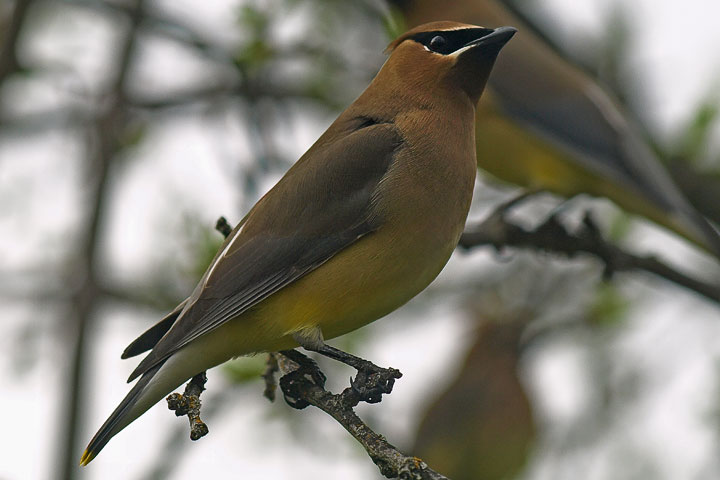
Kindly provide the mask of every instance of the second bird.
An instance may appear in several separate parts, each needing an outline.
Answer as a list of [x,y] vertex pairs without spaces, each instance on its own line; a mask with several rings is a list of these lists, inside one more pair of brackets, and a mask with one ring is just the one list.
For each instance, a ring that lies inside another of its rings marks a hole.
[[490,29],[452,22],[435,22],[410,30],[389,45],[390,56],[370,85],[245,217],[227,239],[192,294],[176,310],[133,342],[123,353],[123,359],[151,350],[128,379],[140,379],[94,436],[80,461],[87,465],[112,437],[190,377],[236,356],[300,346],[336,357],[339,352],[325,345],[323,340],[347,333],[392,312],[419,293],[440,273],[458,243],[471,202],[476,170],[474,127],[476,106],[500,49],[516,33],[513,27]]

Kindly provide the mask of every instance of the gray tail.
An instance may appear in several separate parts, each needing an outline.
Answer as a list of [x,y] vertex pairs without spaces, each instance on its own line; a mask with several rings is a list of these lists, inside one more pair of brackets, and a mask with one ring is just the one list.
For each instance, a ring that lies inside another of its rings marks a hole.
[[84,452],[80,461],[80,465],[84,466],[91,462],[115,434],[119,432],[116,428],[140,397],[143,391],[150,381],[158,371],[162,365],[162,363],[150,369],[142,376],[101,427],[89,443]]
[[680,214],[686,221],[686,225],[693,230],[697,239],[706,250],[720,260],[720,233],[713,224],[695,210],[688,203],[687,207]]

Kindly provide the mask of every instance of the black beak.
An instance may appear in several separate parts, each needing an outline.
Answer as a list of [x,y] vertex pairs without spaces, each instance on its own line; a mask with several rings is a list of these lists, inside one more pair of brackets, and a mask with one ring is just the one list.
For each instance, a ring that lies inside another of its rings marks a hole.
[[462,48],[478,46],[488,46],[492,45],[499,49],[507,43],[514,35],[517,31],[516,27],[504,26],[492,30],[489,34],[469,42]]

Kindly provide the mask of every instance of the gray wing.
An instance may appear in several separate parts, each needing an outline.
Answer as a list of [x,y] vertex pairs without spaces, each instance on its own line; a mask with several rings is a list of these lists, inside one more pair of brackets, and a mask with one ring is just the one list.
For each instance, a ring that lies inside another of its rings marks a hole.
[[490,84],[507,115],[563,150],[569,152],[590,171],[608,178],[656,206],[670,213],[710,249],[720,255],[720,236],[690,204],[674,183],[665,169],[631,123],[610,96],[581,72],[565,62],[553,51],[527,32],[510,43],[498,61],[490,78]]
[[318,267],[355,241],[377,229],[383,221],[372,212],[371,203],[378,184],[390,167],[395,151],[402,143],[402,137],[392,124],[369,124],[364,120],[361,129],[349,132],[336,140],[320,139],[252,209],[245,222],[226,243],[224,248],[211,265],[177,320],[130,376],[130,381],[164,361],[175,352],[195,339],[243,313],[269,296]]
[[535,76],[537,72],[517,72],[513,66],[505,70],[497,68],[491,81],[500,103],[506,113],[516,121],[539,134],[562,149],[571,153],[590,170],[640,194],[665,209],[677,210],[677,190],[662,167],[612,101],[602,90],[590,82],[557,86],[543,90],[544,84],[549,86],[550,81],[533,83],[532,89],[522,80],[530,75]]

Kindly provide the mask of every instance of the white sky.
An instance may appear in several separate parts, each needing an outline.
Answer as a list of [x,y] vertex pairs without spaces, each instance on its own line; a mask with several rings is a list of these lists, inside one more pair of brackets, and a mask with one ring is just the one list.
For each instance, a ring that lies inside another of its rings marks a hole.
[[[699,470],[711,444],[698,424],[698,412],[712,407],[704,402],[715,378],[713,359],[720,351],[720,311],[693,297],[655,281],[656,293],[645,300],[632,325],[632,332],[616,345],[618,354],[636,363],[642,370],[658,375],[641,410],[626,414],[644,417],[633,436],[649,440],[665,459],[665,479],[688,479]],[[192,208],[211,224],[220,211],[233,221],[239,218],[238,198],[220,185],[228,182],[226,166],[204,162],[220,149],[228,155],[248,155],[247,146],[237,139],[217,139],[209,125],[199,130],[194,122],[177,121],[155,132],[138,153],[138,161],[124,165],[117,193],[135,208],[112,207],[117,221],[110,228],[109,253],[121,260],[110,266],[121,276],[133,274],[154,247],[147,231],[178,197],[158,194],[152,172],[163,171],[164,193],[183,193],[180,207]],[[271,414],[285,407],[281,402],[267,408],[256,383],[229,415],[214,419],[211,436],[185,449],[187,456],[172,478],[193,479],[207,469],[216,478],[317,478],[365,479],[379,477],[373,464],[353,447],[338,426],[316,414],[311,425],[320,431],[305,432],[303,444],[317,436],[330,438],[334,451],[313,453],[287,445],[288,431],[283,419]],[[636,14],[637,37],[632,54],[646,86],[658,127],[667,131],[684,120],[715,84],[720,73],[720,4],[712,0],[635,0],[630,7]],[[426,320],[409,322],[415,311],[408,313],[399,312],[368,329],[376,340],[359,354],[401,369],[405,375],[392,395],[379,406],[363,408],[363,415],[374,416],[380,431],[395,431],[391,441],[400,444],[408,440],[421,405],[416,399],[436,385],[426,385],[424,368],[439,372],[464,351],[468,327],[459,314],[438,306]],[[26,412],[3,417],[4,436],[0,437],[0,480],[51,479],[56,420],[57,363],[64,356],[55,342],[37,346],[38,366],[20,378],[8,362],[0,362],[0,383],[5,386],[5,412]],[[72,183],[72,169],[57,161],[57,151],[70,156],[80,147],[60,138],[48,138],[41,147],[18,142],[0,142],[0,200],[41,168],[53,175],[43,191],[55,198],[52,210],[39,212],[33,206],[17,205],[18,213],[28,214],[49,232],[74,219],[67,213],[77,194],[62,186]],[[119,351],[152,319],[117,308],[109,308],[93,358],[103,368],[91,378],[95,393],[87,410],[88,428],[94,431],[126,391],[125,379],[133,364],[119,361]],[[543,417],[569,423],[583,398],[582,363],[588,360],[574,345],[559,345],[556,349],[536,354],[528,375]],[[157,407],[115,438],[92,465],[82,471],[82,478],[106,480],[136,478],[156,454],[164,436],[178,422],[163,407]],[[565,25],[560,35],[571,41],[573,32],[597,32],[612,0],[545,0],[543,15],[558,19]],[[0,216],[0,261],[15,270],[48,241],[48,237],[18,238],[22,220],[4,215]],[[199,22],[203,28],[231,42],[231,20],[224,9],[235,2],[206,2]],[[61,58],[63,49],[76,50],[77,37],[62,38],[58,29],[35,41],[46,58]],[[293,147],[300,154],[332,119],[322,118],[293,132]],[[88,84],[102,68],[102,56],[84,48],[76,63],[86,71]],[[111,37],[106,26],[75,16],[75,20],[101,45]],[[148,62],[167,62],[168,78],[184,79],[170,68],[177,60],[159,44],[148,56]],[[529,478],[551,479],[553,462],[540,454]],[[29,312],[14,306],[6,308],[8,328],[23,324]],[[454,259],[450,271],[487,264],[489,257]],[[179,16],[196,11],[194,1],[167,2]],[[674,241],[646,226],[646,245]],[[216,373],[210,383],[220,391],[221,377]],[[632,287],[648,294],[649,286],[630,283]],[[202,74],[202,69],[188,67],[188,76]],[[440,287],[451,280],[447,274],[439,280]],[[412,354],[420,348],[425,349],[422,356]],[[42,96],[42,87],[32,91]]]

